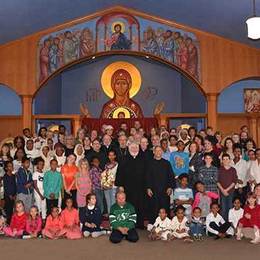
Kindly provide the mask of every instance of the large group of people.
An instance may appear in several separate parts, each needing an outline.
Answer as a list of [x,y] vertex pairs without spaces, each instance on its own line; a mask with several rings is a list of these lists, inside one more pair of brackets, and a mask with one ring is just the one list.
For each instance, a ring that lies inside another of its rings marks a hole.
[[138,229],[147,229],[149,239],[168,241],[178,239],[191,242],[211,237],[221,239],[233,237],[240,241],[243,236],[251,238],[251,243],[260,244],[260,150],[251,137],[247,126],[242,126],[241,131],[224,137],[220,132],[213,132],[211,126],[199,131],[194,127],[168,129],[164,126],[151,129],[148,134],[137,119],[129,130],[124,122],[116,132],[111,125],[105,125],[100,129],[78,129],[76,136],[67,133],[65,126],[60,125],[57,131],[51,131],[44,127],[40,127],[38,134],[33,135],[28,128],[23,130],[23,134],[14,138],[13,142],[3,143],[0,149],[0,187],[1,191],[0,218],[0,235],[15,238],[42,238],[55,239],[61,238],[76,239],[84,237],[97,237],[108,234],[111,243],[118,243],[124,238],[131,242],[139,241]]

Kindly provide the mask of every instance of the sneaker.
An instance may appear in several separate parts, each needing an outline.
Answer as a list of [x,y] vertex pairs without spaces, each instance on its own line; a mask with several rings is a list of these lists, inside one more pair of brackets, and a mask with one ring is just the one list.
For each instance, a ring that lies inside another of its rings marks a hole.
[[198,241],[203,241],[204,239],[203,235],[202,234],[198,234]]
[[106,231],[99,231],[97,232],[92,232],[91,236],[94,238],[96,238],[102,235],[105,235],[106,233]]
[[30,239],[32,237],[29,235],[24,235],[23,234],[22,239]]
[[260,237],[258,237],[250,241],[250,243],[255,244],[259,244],[260,242]]
[[86,231],[84,231],[83,234],[84,237],[86,238],[90,236],[90,232]]
[[194,241],[190,238],[186,238],[185,237],[184,242],[193,243]]

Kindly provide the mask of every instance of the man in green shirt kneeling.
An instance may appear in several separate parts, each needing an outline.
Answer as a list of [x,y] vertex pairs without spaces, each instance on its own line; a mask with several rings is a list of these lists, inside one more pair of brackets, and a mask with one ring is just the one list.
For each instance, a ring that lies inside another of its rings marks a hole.
[[116,202],[111,208],[109,218],[112,229],[112,232],[110,236],[110,241],[113,243],[117,243],[121,242],[123,238],[131,242],[137,242],[139,238],[138,234],[135,228],[136,221],[137,217],[137,215],[134,208],[130,203],[126,202],[126,195],[124,192],[120,191],[116,194]]

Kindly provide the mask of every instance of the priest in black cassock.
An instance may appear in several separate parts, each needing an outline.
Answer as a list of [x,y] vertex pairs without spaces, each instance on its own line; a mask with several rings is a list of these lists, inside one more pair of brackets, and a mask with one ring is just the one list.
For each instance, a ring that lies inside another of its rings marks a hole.
[[172,190],[175,186],[175,179],[174,174],[172,170],[171,164],[166,160],[162,158],[163,150],[159,145],[154,148],[154,158],[150,162],[146,170],[146,185],[148,197],[149,210],[148,213],[149,223],[152,224],[154,223],[157,216],[160,208],[165,208],[169,215],[170,207],[170,197]]
[[125,159],[119,166],[117,171],[115,184],[122,190],[126,193],[127,199],[135,208],[137,215],[137,222],[136,227],[143,229],[144,227],[144,206],[145,184],[145,163],[142,157],[139,152],[139,145],[135,143],[131,143],[128,148],[129,150],[129,155]]

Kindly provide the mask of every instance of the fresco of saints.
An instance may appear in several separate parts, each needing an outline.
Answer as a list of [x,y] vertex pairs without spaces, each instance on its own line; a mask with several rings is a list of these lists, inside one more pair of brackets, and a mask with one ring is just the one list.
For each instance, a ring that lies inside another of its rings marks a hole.
[[80,58],[83,57],[90,55],[93,53],[94,53],[94,45],[93,36],[91,30],[88,28],[86,28],[81,31],[80,41],[79,56]]
[[49,54],[51,42],[49,39],[45,39],[43,45],[43,46],[40,51],[40,82],[47,78],[48,77],[49,69]]
[[114,32],[111,37],[111,39],[106,40],[106,44],[109,48],[110,46],[110,50],[130,50],[131,48],[132,42],[128,39],[127,38],[123,32],[122,33],[122,28],[121,24],[117,23],[119,24],[115,24],[114,28]]
[[187,69],[188,61],[188,50],[185,43],[184,39],[181,35],[178,39],[179,47],[177,53],[177,63],[181,68],[185,70]]
[[61,65],[60,63],[62,52],[63,51],[59,48],[61,47],[60,40],[58,37],[55,37],[52,42],[52,44],[50,48],[49,54],[50,64],[50,71],[51,73],[58,69]]
[[154,30],[150,27],[148,27],[146,33],[145,46],[144,44],[143,51],[149,53],[150,53],[154,55],[159,56],[160,54],[159,47],[155,37],[155,34]]
[[121,108],[128,112],[130,114],[130,118],[142,118],[143,114],[140,106],[134,101],[130,98],[129,93],[130,90],[132,85],[132,80],[131,76],[129,72],[123,69],[119,69],[114,72],[114,73],[111,78],[111,87],[113,91],[114,95],[114,96],[111,100],[104,104],[101,114],[100,118],[115,118],[115,114],[114,114],[117,110]]
[[67,31],[64,33],[65,39],[64,38],[63,52],[63,56],[64,64],[66,64],[77,59],[78,55],[79,41],[78,37],[74,36],[71,31]]
[[193,76],[197,77],[198,73],[198,54],[197,49],[192,40],[189,36],[188,38],[187,37],[186,42],[185,40],[188,51],[188,65],[187,69]]
[[173,34],[171,30],[167,30],[164,35],[163,50],[162,57],[168,61],[170,62],[174,62],[174,41],[172,37],[172,33]]

